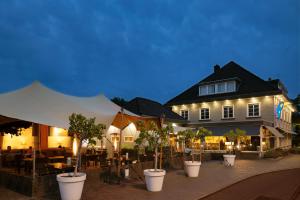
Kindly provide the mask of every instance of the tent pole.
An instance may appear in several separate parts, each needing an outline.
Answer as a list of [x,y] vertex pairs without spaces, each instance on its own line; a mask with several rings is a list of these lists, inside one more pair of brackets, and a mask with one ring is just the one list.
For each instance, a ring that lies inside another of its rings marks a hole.
[[[36,166],[36,161],[35,163],[36,159],[36,149],[34,144],[33,146],[33,162],[32,160],[33,164],[33,169],[32,173],[33,171],[32,177],[33,175],[33,181],[35,178],[35,174],[36,168],[35,164]],[[32,123],[32,127],[34,127],[34,123]],[[40,139],[38,134],[38,141],[39,143],[39,139]]]
[[[123,127],[121,127],[120,130],[119,144],[118,155],[118,169],[117,174],[120,179],[121,163],[121,151],[122,139],[122,135]],[[124,118],[123,120],[124,116],[124,110],[125,109],[121,108],[121,123],[123,126]]]

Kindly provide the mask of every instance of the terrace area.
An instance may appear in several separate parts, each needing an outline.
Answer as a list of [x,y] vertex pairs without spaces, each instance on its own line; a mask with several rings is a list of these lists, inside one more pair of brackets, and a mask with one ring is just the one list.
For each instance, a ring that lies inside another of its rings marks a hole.
[[[156,193],[147,192],[144,182],[133,179],[122,181],[120,185],[113,185],[105,184],[99,177],[99,169],[87,169],[87,180],[85,184],[82,199],[128,199],[132,200],[137,199],[152,199],[156,200],[169,199],[186,199],[188,200],[199,199],[242,180],[256,175],[275,171],[300,168],[300,155],[295,155],[291,154],[285,157],[276,159],[250,160],[237,160],[235,167],[225,167],[221,161],[207,161],[202,164],[198,178],[187,178],[184,174],[184,170],[169,170],[165,178],[163,189],[163,191]],[[3,188],[0,188],[0,192],[3,194],[7,194],[5,197],[1,195],[0,199],[11,199],[28,200],[34,198],[27,197]],[[287,196],[293,194],[293,188],[290,188],[289,191],[283,191]],[[44,197],[44,199],[57,199],[56,195],[49,197]],[[285,180],[287,185],[290,180]],[[297,184],[300,185],[299,180]]]

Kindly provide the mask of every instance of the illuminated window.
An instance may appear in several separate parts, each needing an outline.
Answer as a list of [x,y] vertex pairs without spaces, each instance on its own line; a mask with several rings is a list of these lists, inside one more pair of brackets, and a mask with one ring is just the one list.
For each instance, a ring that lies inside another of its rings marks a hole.
[[124,136],[124,142],[134,142],[134,140],[133,136]]
[[233,118],[234,116],[234,110],[233,106],[224,106],[223,109],[223,118],[226,119]]
[[258,103],[253,103],[255,104],[251,103],[253,104],[248,104],[248,115],[246,116],[251,117],[259,117],[260,115],[260,104]]
[[113,135],[112,137],[111,135],[111,140],[112,142],[116,141],[119,142],[119,136]]
[[200,111],[200,120],[206,120],[210,119],[210,115],[209,108],[201,108]]
[[181,109],[180,114],[184,119],[188,120],[189,118],[189,111],[187,110],[182,110]]

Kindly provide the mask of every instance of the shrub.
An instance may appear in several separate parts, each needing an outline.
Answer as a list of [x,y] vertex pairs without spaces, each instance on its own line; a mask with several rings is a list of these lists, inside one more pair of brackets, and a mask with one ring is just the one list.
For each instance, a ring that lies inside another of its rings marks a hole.
[[294,147],[290,149],[290,153],[296,154],[300,154],[300,147]]
[[280,149],[282,148],[276,148],[278,149],[273,149],[266,152],[265,151],[264,158],[276,158],[288,155],[288,151],[286,150]]

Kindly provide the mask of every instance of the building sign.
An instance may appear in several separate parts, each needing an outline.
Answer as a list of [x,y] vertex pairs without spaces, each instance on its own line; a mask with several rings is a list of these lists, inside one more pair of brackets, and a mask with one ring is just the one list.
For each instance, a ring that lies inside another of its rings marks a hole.
[[284,102],[279,102],[279,103],[276,109],[277,117],[277,119],[280,119],[282,111],[284,106]]

